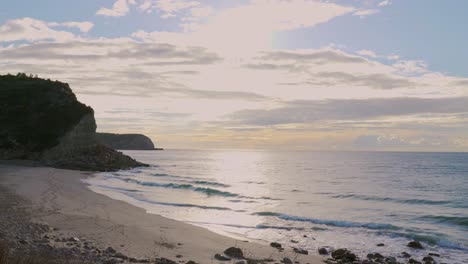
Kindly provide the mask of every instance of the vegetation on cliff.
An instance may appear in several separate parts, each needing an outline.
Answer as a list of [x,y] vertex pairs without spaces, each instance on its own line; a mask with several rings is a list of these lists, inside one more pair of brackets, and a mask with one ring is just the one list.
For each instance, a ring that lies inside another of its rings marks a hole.
[[57,81],[47,80],[21,73],[16,75],[0,75],[0,159],[20,159],[37,160],[46,165],[63,168],[100,171],[124,169],[144,165],[110,148],[100,144],[96,140],[96,125],[93,109],[78,101],[68,84]]

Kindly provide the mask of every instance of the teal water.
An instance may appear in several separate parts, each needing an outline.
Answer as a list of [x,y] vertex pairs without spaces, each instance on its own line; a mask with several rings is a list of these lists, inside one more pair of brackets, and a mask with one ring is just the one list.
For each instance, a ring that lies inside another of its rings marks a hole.
[[[316,252],[317,248],[327,246],[331,248],[346,247],[364,256],[371,251],[398,257],[402,250],[421,257],[429,252],[440,253],[438,261],[448,263],[468,263],[468,153],[410,153],[376,152],[306,152],[169,150],[164,151],[130,151],[124,152],[138,160],[151,164],[151,167],[111,173],[102,173],[88,181],[93,190],[144,208],[150,212],[204,227],[220,233],[270,241],[278,241],[286,245],[299,247]],[[405,246],[412,238],[422,241],[427,250],[421,252],[413,251]],[[384,243],[386,247],[376,247],[377,243]],[[297,244],[290,242],[296,240]]]

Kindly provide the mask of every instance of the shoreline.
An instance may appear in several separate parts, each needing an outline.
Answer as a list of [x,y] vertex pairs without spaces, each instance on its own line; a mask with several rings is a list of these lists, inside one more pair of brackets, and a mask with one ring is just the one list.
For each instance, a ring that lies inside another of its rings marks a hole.
[[[183,263],[191,261],[198,263],[216,263],[221,262],[215,258],[216,253],[222,255],[225,250],[231,247],[240,248],[247,259],[259,261],[269,260],[277,263],[289,260],[313,264],[323,263],[325,259],[317,255],[309,255],[299,254],[288,248],[281,251],[259,241],[249,242],[222,235],[198,226],[185,223],[148,213],[143,209],[92,191],[83,180],[90,177],[95,173],[32,166],[26,162],[1,162],[0,167],[0,186],[5,187],[30,203],[21,202],[21,207],[26,207],[30,214],[32,223],[49,226],[49,230],[44,236],[49,237],[47,247],[55,249],[66,248],[77,248],[81,251],[92,251],[105,259],[112,259],[119,262],[153,261],[162,258]],[[117,252],[110,254],[104,254],[109,247]],[[232,259],[235,263],[241,259]],[[21,240],[16,243],[21,245]]]

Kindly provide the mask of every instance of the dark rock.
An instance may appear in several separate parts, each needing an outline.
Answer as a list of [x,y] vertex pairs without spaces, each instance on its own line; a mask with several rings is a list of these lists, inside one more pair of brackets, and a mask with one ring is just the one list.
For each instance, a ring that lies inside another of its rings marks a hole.
[[186,262],[186,264],[199,264],[197,262],[193,261],[189,260],[191,261]]
[[160,264],[177,264],[177,262],[164,258],[159,258],[161,259],[157,259],[155,263]]
[[115,253],[114,256],[115,258],[124,259],[125,260],[129,258],[125,255],[121,253]]
[[282,248],[282,245],[281,244],[276,242],[272,242],[271,244],[270,242],[270,246],[278,249]]
[[308,255],[308,251],[303,249],[297,248],[293,248],[293,251],[299,254]]
[[420,242],[415,240],[416,241],[412,241],[407,244],[408,247],[416,249],[424,249],[424,248]]
[[120,262],[118,260],[114,259],[108,259],[103,262],[105,264],[117,264]]
[[394,257],[393,257],[389,256],[391,257],[386,257],[385,259],[385,263],[388,264],[396,264],[397,262],[396,258]]
[[434,253],[428,253],[429,257],[430,256],[440,257],[440,254]]
[[376,245],[379,247],[382,247],[386,245],[384,243],[380,243]]
[[412,258],[411,257],[408,261],[409,264],[420,264],[422,263]]
[[0,105],[2,110],[0,114],[0,159],[6,160],[17,159],[35,160],[42,165],[70,169],[97,171],[104,171],[126,169],[144,165],[125,155],[101,144],[96,141],[96,125],[93,109],[79,102],[68,84],[26,76],[22,73],[16,76],[10,75],[0,75]]
[[30,243],[26,240],[22,239],[18,241],[20,242],[18,243],[25,245]]
[[406,252],[402,252],[401,255],[403,258],[409,258],[412,256],[410,254]]
[[282,261],[281,262],[285,264],[292,264],[293,263],[288,257],[284,257]]
[[117,252],[114,248],[110,247],[108,247],[105,251],[104,249],[104,253],[109,254],[115,254]]
[[224,251],[224,254],[232,258],[241,259],[245,258],[244,257],[242,250],[239,248],[234,247],[230,247]]
[[434,259],[430,256],[425,256],[422,260],[425,262],[434,262]]
[[215,254],[214,258],[217,260],[222,261],[230,261],[231,259],[225,256],[223,256],[219,254]]
[[179,254],[180,255],[176,255],[176,258],[182,258],[183,256]]
[[357,256],[347,249],[343,248],[342,249],[338,249],[332,252],[332,257],[337,260],[341,260],[349,262],[353,262],[353,261],[357,260]]
[[328,255],[329,253],[327,249],[323,247],[318,249],[318,253],[321,255]]
[[290,242],[295,244],[300,243],[298,241],[294,240],[290,240]]

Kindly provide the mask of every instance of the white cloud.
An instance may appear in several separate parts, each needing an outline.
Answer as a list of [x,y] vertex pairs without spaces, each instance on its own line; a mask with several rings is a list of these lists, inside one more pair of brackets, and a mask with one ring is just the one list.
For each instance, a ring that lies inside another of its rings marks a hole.
[[376,53],[370,50],[359,50],[361,51],[356,52],[360,55],[368,57],[374,58],[378,57]]
[[393,64],[393,67],[399,72],[403,74],[409,75],[422,74],[427,73],[428,71],[426,63],[424,61],[416,60],[411,60],[403,61],[405,60],[401,60]]
[[383,7],[384,6],[388,6],[392,4],[393,3],[389,0],[385,0],[381,2],[377,5]]
[[48,26],[53,27],[59,27],[78,28],[81,32],[85,33],[89,32],[94,26],[94,23],[86,21],[87,22],[65,22],[61,23],[53,22],[47,24]]
[[62,41],[71,40],[76,37],[71,33],[66,31],[55,30],[50,28],[47,22],[30,18],[21,18],[7,21],[6,23],[0,26],[0,41],[8,42],[25,40],[30,42],[47,40]]
[[177,13],[181,12],[181,11],[200,6],[202,4],[198,1],[176,0],[145,0],[140,4],[139,8],[144,11],[150,13],[156,10],[161,13],[161,18],[166,18],[175,17]]
[[[114,17],[125,16],[129,12],[129,8],[127,0],[116,0],[111,9],[107,8],[103,8],[99,9],[96,13],[96,15],[107,16]],[[130,4],[134,4],[136,2],[133,0],[129,0]]]
[[370,15],[373,15],[379,13],[380,11],[376,9],[366,9],[362,10],[359,10],[353,13],[353,16],[359,16],[360,18],[364,18]]

